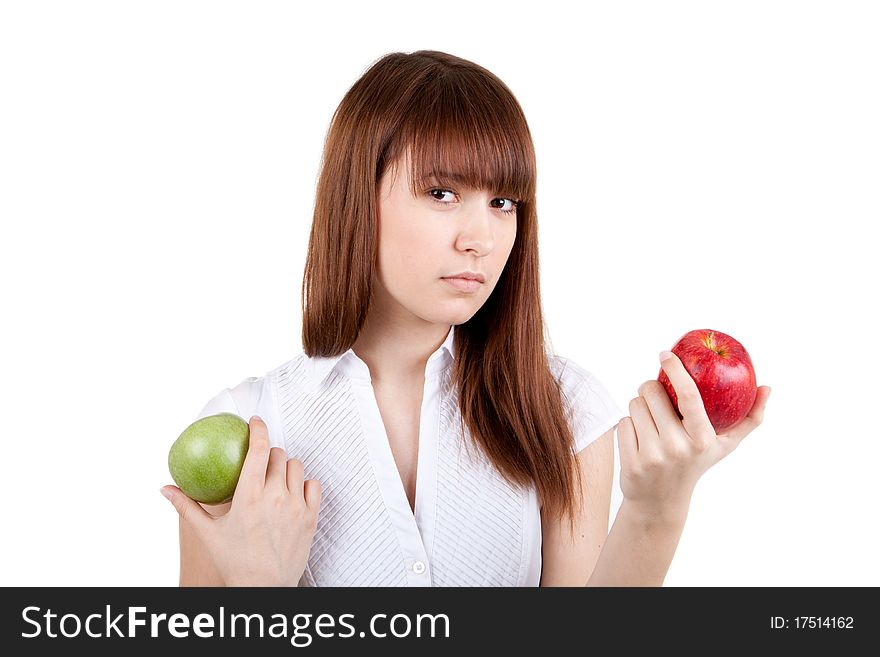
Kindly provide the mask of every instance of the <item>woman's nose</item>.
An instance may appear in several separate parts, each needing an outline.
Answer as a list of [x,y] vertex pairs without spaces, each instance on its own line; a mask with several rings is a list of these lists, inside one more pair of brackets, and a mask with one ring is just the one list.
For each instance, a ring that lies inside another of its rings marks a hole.
[[468,208],[462,213],[458,239],[460,248],[476,250],[481,255],[491,252],[494,247],[495,237],[492,222],[499,220],[493,213],[492,209],[487,206],[483,208]]

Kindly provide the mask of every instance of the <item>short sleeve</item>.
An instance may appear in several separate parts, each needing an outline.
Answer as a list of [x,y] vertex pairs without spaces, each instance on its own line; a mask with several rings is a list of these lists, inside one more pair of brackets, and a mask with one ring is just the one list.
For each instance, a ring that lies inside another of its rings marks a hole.
[[[577,454],[628,415],[622,411],[606,388],[597,377],[572,361],[561,357],[555,357],[551,362],[558,375],[563,391],[570,403],[572,428],[574,436],[573,452]],[[619,467],[615,465],[612,485],[608,531],[611,529],[624,499],[620,483]],[[614,456],[616,464],[620,464],[620,458],[618,442],[614,440]]]
[[226,388],[213,397],[202,409],[194,419],[193,421],[212,415],[226,412],[240,416],[237,406],[231,396],[229,388]]
[[573,452],[578,453],[618,423],[620,419],[626,416],[602,382],[594,375],[570,359],[557,357],[556,367],[563,390],[570,404],[571,412],[571,424],[574,437]]
[[281,447],[286,449],[276,406],[270,386],[272,380],[268,377],[248,377],[234,387],[223,389],[207,402],[193,421],[212,415],[226,412],[234,414],[240,417],[247,423],[254,414],[260,416],[268,426],[270,447]]

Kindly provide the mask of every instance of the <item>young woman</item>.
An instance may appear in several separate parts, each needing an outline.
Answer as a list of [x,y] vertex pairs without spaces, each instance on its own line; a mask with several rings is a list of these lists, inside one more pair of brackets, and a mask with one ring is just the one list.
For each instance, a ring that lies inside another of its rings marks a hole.
[[[574,362],[547,351],[540,296],[534,149],[525,116],[510,90],[496,76],[474,63],[437,51],[389,54],[374,63],[346,94],[334,115],[325,144],[302,290],[303,352],[268,373],[221,391],[198,416],[230,411],[250,420],[250,446],[233,501],[213,508],[197,504],[172,485],[162,488],[180,514],[180,585],[421,586],[504,586],[661,585],[674,554],[697,479],[760,424],[769,388],[762,387],[750,416],[724,435],[715,435],[692,379],[675,356],[662,363],[676,389],[684,418],[680,420],[658,381],[646,381],[624,415],[597,378]],[[608,532],[616,429],[618,434],[623,501]]]

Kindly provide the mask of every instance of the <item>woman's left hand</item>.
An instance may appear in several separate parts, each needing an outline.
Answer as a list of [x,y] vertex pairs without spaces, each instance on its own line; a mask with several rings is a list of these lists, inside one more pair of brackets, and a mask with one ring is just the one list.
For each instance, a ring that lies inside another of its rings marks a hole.
[[761,424],[770,389],[766,386],[760,386],[753,407],[743,420],[717,435],[708,417],[697,385],[675,354],[661,364],[675,390],[683,420],[679,417],[663,386],[656,380],[645,381],[639,388],[639,396],[629,402],[630,416],[623,418],[618,425],[618,439],[621,464],[620,486],[625,499],[646,513],[653,516],[685,511],[696,483],[705,471],[733,451],[748,434]]

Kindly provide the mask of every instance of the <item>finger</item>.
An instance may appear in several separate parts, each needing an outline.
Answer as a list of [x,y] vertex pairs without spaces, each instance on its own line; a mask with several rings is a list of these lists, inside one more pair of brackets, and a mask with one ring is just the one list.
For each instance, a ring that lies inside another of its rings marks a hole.
[[310,479],[304,483],[304,500],[309,509],[316,513],[319,512],[322,494],[322,488],[318,480]]
[[644,398],[639,396],[630,401],[629,407],[630,413],[636,434],[639,454],[643,457],[651,457],[659,454],[660,448],[658,431]]
[[716,434],[706,412],[702,397],[694,379],[690,375],[677,355],[671,352],[664,352],[670,356],[660,361],[662,370],[668,377],[676,393],[678,408],[682,416],[682,423],[690,437],[700,444],[704,444],[715,438]]
[[204,538],[210,529],[211,524],[215,519],[209,514],[196,502],[183,493],[178,487],[169,485],[161,488],[160,491],[171,503],[179,514],[180,518],[191,526],[195,532],[200,538]]
[[237,494],[240,490],[256,492],[261,490],[264,486],[270,449],[267,426],[257,415],[250,418],[249,429],[249,442],[248,449],[236,489]]
[[701,437],[684,436],[680,434],[687,433],[682,420],[677,413],[669,396],[658,380],[650,380],[643,383],[639,389],[639,395],[644,398],[658,431],[659,440],[661,447],[668,446],[662,444],[668,440],[680,440],[685,439],[700,444]]
[[302,501],[304,501],[304,494],[303,490],[304,482],[304,465],[299,459],[291,458],[286,460],[286,475],[287,487],[292,494],[298,497]]
[[270,489],[280,487],[288,491],[286,475],[287,454],[285,450],[279,447],[271,447],[269,456],[265,482],[265,487]]
[[618,449],[621,461],[621,469],[624,469],[626,464],[635,464],[638,459],[638,446],[636,434],[631,417],[624,417],[619,422],[617,427]]
[[766,386],[762,386],[758,388],[758,393],[752,408],[746,417],[728,430],[724,432],[723,438],[727,441],[737,443],[762,423],[766,406],[770,393],[770,387]]

